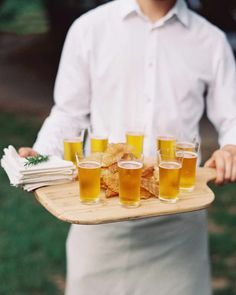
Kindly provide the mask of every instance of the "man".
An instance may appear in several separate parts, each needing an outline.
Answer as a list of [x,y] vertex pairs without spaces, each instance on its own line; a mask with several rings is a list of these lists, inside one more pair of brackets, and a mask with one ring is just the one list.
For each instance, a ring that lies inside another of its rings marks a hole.
[[[110,131],[110,142],[123,142],[127,125],[142,125],[146,132],[144,151],[145,155],[155,155],[155,135],[166,133],[179,133],[183,139],[191,139],[198,134],[198,125],[204,109],[204,94],[206,98],[208,116],[218,130],[221,148],[213,153],[206,166],[215,167],[217,171],[216,184],[236,180],[236,77],[233,55],[223,33],[204,19],[189,10],[183,0],[117,0],[93,10],[75,21],[69,32],[65,43],[55,87],[55,104],[50,115],[45,122],[39,134],[33,150],[29,148],[20,149],[21,156],[27,156],[36,152],[62,154],[62,138],[75,136],[79,129],[92,125],[95,131]],[[73,225],[68,236],[67,247],[67,295],[99,294],[104,295],[167,295],[211,295],[207,242],[206,211],[113,224],[89,226]]]

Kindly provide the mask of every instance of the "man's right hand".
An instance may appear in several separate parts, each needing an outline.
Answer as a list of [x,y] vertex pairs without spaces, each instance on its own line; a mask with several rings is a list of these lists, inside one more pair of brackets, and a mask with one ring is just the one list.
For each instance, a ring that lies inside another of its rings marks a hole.
[[24,158],[38,155],[38,153],[36,151],[29,147],[22,147],[18,150],[19,156]]

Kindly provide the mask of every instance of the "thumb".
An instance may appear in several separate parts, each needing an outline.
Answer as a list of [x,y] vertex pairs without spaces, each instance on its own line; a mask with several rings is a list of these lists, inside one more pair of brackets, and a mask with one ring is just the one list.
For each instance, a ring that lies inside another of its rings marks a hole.
[[25,157],[36,156],[37,154],[38,153],[31,148],[27,147],[23,147],[19,149],[18,152],[20,156],[20,157],[24,157],[25,159]]

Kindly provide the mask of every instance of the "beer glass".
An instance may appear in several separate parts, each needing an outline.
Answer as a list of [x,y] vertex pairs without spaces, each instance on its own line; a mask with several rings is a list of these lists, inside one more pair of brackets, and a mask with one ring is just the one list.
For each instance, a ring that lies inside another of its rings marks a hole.
[[157,139],[157,150],[160,151],[161,154],[167,158],[165,159],[172,158],[175,156],[176,142],[176,138],[173,136],[158,136]]
[[91,126],[89,129],[90,147],[90,152],[93,153],[103,153],[107,149],[108,143],[108,134],[107,134],[103,132],[94,132]]
[[136,158],[138,158],[142,157],[143,152],[144,134],[144,127],[140,122],[136,121],[134,122],[130,122],[126,127],[126,144],[132,148],[132,153],[134,154]]
[[159,171],[159,199],[162,201],[170,203],[175,203],[178,199],[179,192],[180,188],[180,173],[182,165],[183,157],[183,153],[179,152],[178,151],[178,155],[174,154],[175,155],[171,155],[172,153],[172,147],[170,150],[166,149],[165,151],[167,154],[163,153],[160,151],[157,152]]
[[70,161],[72,161],[76,166],[76,158],[75,156],[77,152],[79,155],[83,155],[83,146],[84,134],[84,130],[81,130],[78,136],[64,139],[64,159]]
[[92,204],[97,203],[100,199],[100,188],[101,166],[101,161],[94,161],[86,159],[81,157],[77,154],[76,158],[77,160],[78,174],[80,193],[80,202],[84,204]]
[[143,132],[131,131],[127,131],[126,134],[126,143],[133,148],[133,154],[138,158],[142,155],[143,151],[144,134]]
[[177,142],[176,149],[178,151],[182,151],[183,153],[183,162],[181,170],[180,179],[180,190],[190,192],[194,190],[196,179],[196,169],[198,156],[199,148],[199,143],[195,142],[188,142],[184,141],[186,142]]
[[133,159],[129,160],[120,160],[118,161],[119,183],[119,196],[120,204],[125,207],[130,208],[138,207],[140,204],[140,192],[141,176],[142,172],[143,164],[141,160]]

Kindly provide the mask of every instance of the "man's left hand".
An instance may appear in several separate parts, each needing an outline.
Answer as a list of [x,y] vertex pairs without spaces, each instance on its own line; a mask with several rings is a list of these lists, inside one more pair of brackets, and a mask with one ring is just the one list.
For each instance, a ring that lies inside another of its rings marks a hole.
[[221,184],[231,182],[235,182],[236,180],[236,145],[226,145],[220,149],[216,150],[212,155],[209,160],[207,160],[203,167],[207,167],[216,168],[217,177],[216,178],[215,183],[217,184]]

